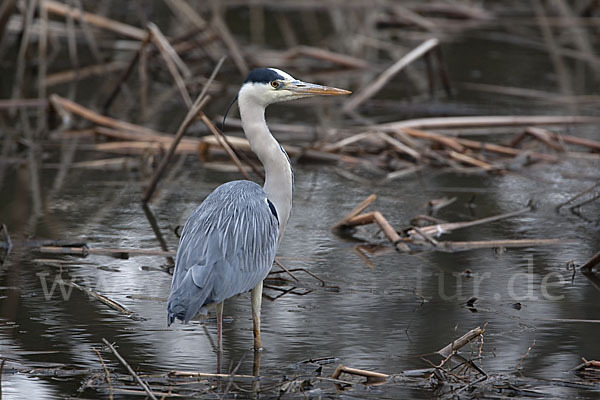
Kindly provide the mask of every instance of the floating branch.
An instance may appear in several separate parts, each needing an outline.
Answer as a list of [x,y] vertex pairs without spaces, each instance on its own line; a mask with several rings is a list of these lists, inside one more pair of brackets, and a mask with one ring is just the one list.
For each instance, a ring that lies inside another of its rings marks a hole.
[[592,360],[588,360],[581,356],[583,362],[579,365],[571,370],[571,371],[575,372],[579,375],[585,379],[589,379],[597,382],[600,378],[600,361]]
[[118,359],[127,369],[129,372],[135,379],[151,399],[157,400],[151,389],[147,386],[131,367],[127,362],[117,351],[112,344],[108,342],[104,337],[102,340],[108,347]]
[[371,194],[364,200],[354,208],[345,216],[332,227],[332,230],[336,230],[346,225],[347,225],[348,221],[354,217],[361,213],[372,203],[376,200],[376,194]]
[[[548,130],[540,127],[528,127],[523,133],[523,137],[526,135],[530,136],[540,141],[545,144],[549,147],[558,152],[563,152],[566,150],[562,145],[554,134]],[[510,145],[514,146],[517,144],[513,141]]]
[[482,169],[486,171],[498,170],[502,168],[495,166],[471,156],[453,151],[449,152],[450,157],[456,160]]
[[373,223],[377,223],[388,238],[397,249],[404,252],[410,251],[407,245],[403,243],[401,237],[382,214],[378,211],[360,214],[365,209],[376,199],[376,195],[372,194],[357,206],[346,216],[331,228],[335,231],[353,226]]
[[551,239],[525,239],[503,240],[471,241],[449,241],[437,242],[441,244],[435,248],[437,249],[452,252],[488,248],[509,248],[530,247],[578,243],[579,242],[575,239],[549,238]]
[[94,351],[97,355],[99,359],[104,370],[106,379],[109,389],[109,400],[113,400],[113,389],[109,371],[108,370],[105,363],[99,350],[95,348],[93,348]]
[[106,255],[126,259],[130,256],[161,256],[166,257],[175,255],[174,251],[153,250],[145,249],[119,248],[97,248],[89,247],[85,245],[78,247],[69,247],[47,246],[42,246],[38,248],[41,253],[72,255],[78,255],[86,258],[89,255]]
[[368,379],[364,382],[368,385],[380,384],[385,383],[389,376],[389,375],[381,373],[365,370],[347,367],[340,364],[338,366],[332,375],[332,379],[338,379],[342,373],[345,373],[358,376],[362,376]]
[[464,334],[464,335],[445,346],[441,349],[436,352],[444,357],[447,357],[461,348],[472,340],[481,335],[485,332],[485,325],[484,328],[477,327]]
[[465,151],[465,147],[459,143],[457,139],[440,134],[416,129],[412,128],[402,128],[401,132],[412,137],[433,141],[448,147],[457,152],[461,153]]
[[411,252],[410,244],[419,249],[428,249],[451,252],[485,248],[512,247],[525,247],[575,243],[574,239],[553,238],[549,239],[528,239],[473,241],[439,241],[433,238],[454,229],[465,228],[519,215],[532,210],[529,207],[513,212],[471,221],[452,223],[444,223],[421,227],[413,227],[407,230],[407,237],[402,237],[389,223],[378,210],[360,214],[375,198],[371,195],[340,221],[333,226],[334,233],[344,228],[375,223],[380,227],[397,250],[404,252]]
[[249,375],[239,374],[231,375],[233,374],[215,373],[205,373],[190,371],[170,371],[168,374],[169,377],[178,378],[178,377],[193,378],[207,378],[230,379],[236,379],[249,380],[253,381],[262,379],[260,376]]
[[[449,233],[454,230],[475,226],[521,215],[531,211],[533,209],[529,206],[520,210],[488,217],[471,221],[448,223],[444,223],[420,227],[421,231],[429,235],[439,236],[443,234]],[[414,236],[414,232],[410,230],[406,233],[410,236]]]
[[[525,153],[526,151],[505,146],[477,141],[469,139],[453,138],[443,135],[411,128],[401,128],[400,131],[409,136],[432,140],[452,148],[454,150],[459,153],[463,153],[465,151],[465,147],[470,149],[497,153],[504,155],[517,156]],[[531,158],[554,162],[559,161],[558,157],[547,154],[527,151],[526,154]]]

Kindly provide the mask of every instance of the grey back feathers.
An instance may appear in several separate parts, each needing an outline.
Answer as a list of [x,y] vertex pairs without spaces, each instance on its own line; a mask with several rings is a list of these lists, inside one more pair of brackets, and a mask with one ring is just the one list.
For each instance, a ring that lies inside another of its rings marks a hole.
[[251,290],[266,277],[272,266],[277,248],[277,239],[279,231],[278,219],[262,187],[250,181],[234,181],[223,184],[213,191],[195,211],[185,224],[180,240],[172,283],[171,294],[168,301],[168,325],[176,318],[187,322],[199,312],[206,313],[206,306],[213,303],[219,303],[230,297]]

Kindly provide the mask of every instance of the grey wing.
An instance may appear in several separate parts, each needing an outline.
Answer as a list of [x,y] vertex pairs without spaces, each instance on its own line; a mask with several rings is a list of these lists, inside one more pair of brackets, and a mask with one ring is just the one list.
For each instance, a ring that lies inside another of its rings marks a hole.
[[279,227],[275,210],[261,186],[249,181],[235,181],[221,185],[207,197],[187,221],[182,232],[176,258],[176,262],[168,304],[168,325],[176,318],[187,322],[203,309],[205,305],[221,302],[228,298],[250,290],[263,280],[271,269],[277,248],[277,240]]

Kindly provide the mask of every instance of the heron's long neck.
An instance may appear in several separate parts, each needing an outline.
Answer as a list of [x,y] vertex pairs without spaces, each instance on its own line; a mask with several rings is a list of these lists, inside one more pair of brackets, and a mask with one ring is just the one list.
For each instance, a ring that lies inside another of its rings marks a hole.
[[293,174],[288,158],[277,141],[269,131],[265,118],[265,107],[241,96],[239,97],[239,105],[243,128],[252,150],[256,153],[265,170],[265,180],[264,189],[269,199],[274,205],[277,211],[280,226],[279,239],[281,238],[286,227],[292,206]]

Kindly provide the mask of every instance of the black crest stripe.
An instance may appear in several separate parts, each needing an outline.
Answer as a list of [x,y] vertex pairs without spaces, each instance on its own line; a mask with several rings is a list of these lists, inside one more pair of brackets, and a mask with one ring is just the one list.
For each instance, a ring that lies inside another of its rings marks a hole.
[[251,71],[244,82],[245,83],[268,83],[274,80],[282,80],[285,78],[279,74],[275,71],[269,68],[259,68]]

